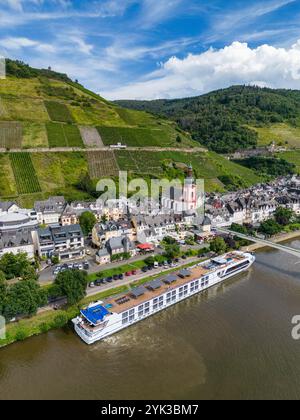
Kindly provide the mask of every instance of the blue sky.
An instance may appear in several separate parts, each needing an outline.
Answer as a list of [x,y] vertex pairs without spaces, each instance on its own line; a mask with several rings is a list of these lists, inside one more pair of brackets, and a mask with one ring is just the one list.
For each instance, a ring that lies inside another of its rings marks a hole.
[[294,88],[300,88],[300,18],[300,0],[229,0],[24,0],[0,0],[0,50],[3,55],[23,60],[36,67],[51,67],[55,70],[65,72],[88,87],[110,99],[124,98],[137,99],[171,98],[196,95],[238,83],[254,83],[264,86]]

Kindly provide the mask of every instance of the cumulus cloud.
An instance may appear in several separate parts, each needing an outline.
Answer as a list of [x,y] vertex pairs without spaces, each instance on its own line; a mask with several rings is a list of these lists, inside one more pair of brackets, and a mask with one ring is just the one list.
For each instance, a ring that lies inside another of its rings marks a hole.
[[253,84],[275,88],[285,88],[300,89],[300,40],[289,48],[277,48],[266,44],[252,49],[247,43],[235,42],[222,49],[210,49],[198,55],[190,54],[184,59],[173,57],[160,65],[160,69],[151,74],[147,78],[112,91],[102,92],[103,95],[110,99],[143,99],[176,98],[203,94],[216,89],[227,87],[236,84]]

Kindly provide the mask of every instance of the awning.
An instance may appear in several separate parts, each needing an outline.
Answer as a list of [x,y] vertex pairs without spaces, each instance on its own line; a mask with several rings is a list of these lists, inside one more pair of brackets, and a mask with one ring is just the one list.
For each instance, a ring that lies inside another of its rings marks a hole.
[[86,310],[81,310],[81,314],[87,319],[87,321],[96,326],[97,324],[103,320],[106,315],[110,313],[104,306],[100,305],[89,308],[85,309]]
[[152,244],[144,243],[146,244],[141,244],[137,246],[138,249],[143,250],[150,250],[154,249],[154,246]]

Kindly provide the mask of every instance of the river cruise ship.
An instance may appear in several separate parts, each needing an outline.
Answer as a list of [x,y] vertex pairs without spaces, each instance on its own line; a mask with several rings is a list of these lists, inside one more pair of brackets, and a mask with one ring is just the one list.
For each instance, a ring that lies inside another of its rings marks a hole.
[[201,292],[249,269],[255,261],[254,255],[236,251],[227,254],[221,257],[214,258],[198,264],[188,269],[182,269],[176,273],[167,275],[159,279],[154,280],[142,286],[137,287],[126,293],[93,303],[86,308],[82,310],[80,315],[73,320],[76,332],[85,343],[92,344],[107,337],[175,304]]

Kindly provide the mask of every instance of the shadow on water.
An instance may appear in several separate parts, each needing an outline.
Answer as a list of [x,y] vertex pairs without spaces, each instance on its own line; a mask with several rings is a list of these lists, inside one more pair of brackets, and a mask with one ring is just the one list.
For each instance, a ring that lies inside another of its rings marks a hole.
[[[270,270],[275,271],[288,276],[299,279],[300,281],[300,276],[299,274],[300,269],[299,265],[297,270],[297,268],[293,271],[283,268],[283,266],[280,266],[268,263],[266,261],[262,260],[256,262],[258,266],[262,266]],[[295,267],[297,267],[297,262],[295,262]],[[299,262],[300,264],[300,260],[299,258]]]

